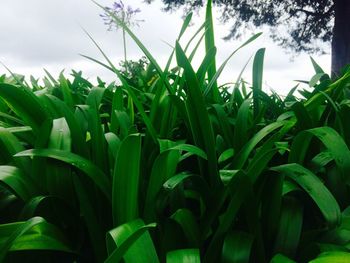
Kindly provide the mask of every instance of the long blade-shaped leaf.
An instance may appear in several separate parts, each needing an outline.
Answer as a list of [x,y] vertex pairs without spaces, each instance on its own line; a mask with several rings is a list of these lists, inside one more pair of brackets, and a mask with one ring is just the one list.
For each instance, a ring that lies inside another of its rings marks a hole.
[[144,214],[146,219],[155,219],[155,207],[156,197],[162,186],[165,182],[175,174],[177,165],[179,161],[180,155],[179,150],[166,150],[159,155],[156,159],[153,165],[148,185],[148,188],[145,203]]
[[121,144],[118,152],[113,175],[112,192],[112,202],[113,220],[115,226],[134,220],[139,216],[139,191],[140,169],[141,147],[141,135],[129,135]]
[[68,246],[61,233],[55,226],[48,223],[41,217],[34,217],[25,222],[18,222],[7,224],[0,225],[0,234],[1,238],[0,245],[0,262],[4,262],[3,261],[8,251],[33,250],[54,250],[68,252],[73,252]]
[[335,162],[339,168],[341,175],[342,179],[346,182],[350,182],[350,152],[346,144],[341,136],[333,129],[329,127],[318,127],[320,128],[311,129],[303,132],[296,136],[293,142],[291,147],[291,151],[289,157],[289,162],[295,162],[303,164],[312,138],[314,136],[320,140],[329,151],[333,157]]
[[[206,23],[205,40],[206,54],[208,55],[211,51],[211,50],[215,49],[215,44],[214,29],[212,13],[212,0],[208,0],[207,2],[206,11]],[[218,88],[217,81],[215,78],[216,71],[216,67],[215,52],[212,59],[212,61],[208,67],[208,80],[211,82],[213,79],[211,90],[212,94],[212,98],[214,102],[218,102],[219,100],[219,93]]]
[[183,249],[181,250],[177,250],[168,252],[166,258],[166,263],[200,263],[200,257],[199,250],[197,249]]
[[338,204],[336,200],[333,196],[316,175],[315,176],[312,172],[298,164],[287,164],[271,168],[275,171],[283,173],[299,184],[310,196],[315,202],[325,218],[329,226],[332,227],[339,225],[341,218],[341,212]]
[[21,170],[16,167],[10,166],[1,165],[0,168],[0,182],[8,187],[10,191],[20,198],[24,201],[25,201],[29,200],[32,196],[39,192],[38,191],[31,179],[32,178],[24,176]]
[[291,197],[287,197],[283,200],[280,218],[279,227],[274,247],[274,253],[282,253],[287,256],[294,257],[297,248],[299,243],[303,221],[303,207],[297,199]]
[[116,228],[108,232],[107,237],[107,247],[110,253],[109,257],[106,259],[105,263],[109,263],[120,262],[123,258],[126,263],[140,263],[144,262],[157,263],[159,262],[158,257],[156,252],[151,238],[149,234],[148,230],[155,227],[156,224],[145,225],[141,219],[137,219],[119,226]]
[[232,263],[236,262],[243,263],[248,263],[250,258],[252,248],[253,240],[253,236],[244,232],[229,232],[224,241],[222,252],[222,262],[225,263]]
[[4,83],[0,83],[0,97],[5,100],[13,111],[20,117],[30,126],[32,127],[35,132],[39,131],[42,124],[49,118],[46,112],[40,103],[37,98],[31,91],[27,89],[22,87],[18,87]]
[[258,115],[260,109],[259,108],[259,100],[258,95],[259,93],[255,90],[262,90],[263,69],[264,56],[265,52],[265,48],[264,48],[257,50],[255,57],[254,56],[253,69],[253,89],[254,109],[254,117],[255,119]]
[[32,150],[27,150],[16,154],[15,157],[28,156],[34,156],[45,157],[55,159],[64,162],[73,166],[77,168],[82,171],[91,178],[94,182],[106,196],[109,200],[111,195],[110,190],[110,183],[105,174],[95,165],[90,161],[80,156],[67,151],[51,149],[30,149]]
[[201,148],[206,150],[208,158],[208,166],[209,170],[207,174],[208,178],[207,179],[210,184],[214,186],[217,186],[219,182],[219,179],[217,167],[217,162],[215,148],[215,143],[213,130],[209,118],[208,112],[206,108],[203,96],[199,86],[198,80],[194,71],[184,52],[178,43],[176,45],[176,55],[178,63],[184,70],[184,75],[187,82],[187,86],[188,98],[186,102],[187,110],[189,117],[193,138],[197,146]]
[[216,72],[206,88],[204,94],[207,95],[211,89],[212,89],[215,84],[216,80],[218,79],[225,67],[228,62],[236,52],[242,48],[247,45],[251,42],[258,38],[262,33],[257,33],[251,37],[245,42],[230,54],[230,55],[222,64]]
[[310,263],[331,263],[329,262],[336,263],[341,263],[350,262],[350,253],[346,252],[338,251],[329,251],[331,252],[326,252],[322,253],[315,259],[310,261]]

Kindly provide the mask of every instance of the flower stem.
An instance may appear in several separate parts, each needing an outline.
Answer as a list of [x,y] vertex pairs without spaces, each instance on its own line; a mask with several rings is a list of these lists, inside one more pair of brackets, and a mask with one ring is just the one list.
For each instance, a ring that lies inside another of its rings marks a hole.
[[123,38],[124,54],[125,70],[127,74],[128,69],[127,64],[127,57],[126,53],[127,55],[126,48],[126,36],[124,28],[123,31]]
[[[126,41],[126,35],[124,27],[123,30],[123,40],[124,56],[124,62],[126,76],[128,74],[127,59]],[[123,11],[123,21],[125,24],[125,14]]]

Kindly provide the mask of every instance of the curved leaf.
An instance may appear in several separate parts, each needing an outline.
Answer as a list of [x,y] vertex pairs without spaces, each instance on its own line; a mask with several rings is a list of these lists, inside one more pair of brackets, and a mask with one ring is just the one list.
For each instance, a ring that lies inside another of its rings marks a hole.
[[11,192],[12,192],[18,197],[25,201],[29,199],[37,193],[37,190],[35,186],[29,177],[25,177],[21,170],[16,167],[3,165],[1,166],[0,167],[0,182],[1,182],[7,186]]
[[200,263],[200,257],[199,250],[197,249],[180,249],[182,250],[177,250],[168,252],[166,258],[166,263]]
[[156,227],[156,223],[145,225],[141,219],[136,219],[136,220],[123,224],[112,230],[108,232],[107,237],[107,246],[109,253],[109,257],[105,261],[105,263],[111,263],[120,262],[123,258],[126,263],[144,263],[142,262],[158,263],[159,261],[151,238],[148,232],[149,229]]
[[340,135],[333,129],[329,127],[320,127],[304,131],[296,136],[292,144],[290,153],[289,158],[289,162],[295,162],[303,164],[308,149],[313,136],[317,137],[324,145],[328,149],[329,153],[333,156],[335,162],[339,168],[341,172],[342,177],[345,182],[350,182],[350,152],[346,144]]
[[[39,249],[50,249],[48,250],[56,249],[62,251],[71,251],[66,245],[61,242],[61,237],[52,225],[47,223],[43,218],[39,217],[34,217],[23,223],[14,223],[10,224],[0,225],[0,236],[6,238],[5,241],[0,243],[0,262],[3,262],[4,259],[9,250]],[[50,237],[43,234],[48,231],[54,234],[54,235]],[[35,232],[31,235],[30,232],[34,229]]]
[[350,262],[350,254],[349,252],[333,251],[331,252],[326,252],[322,253],[315,259],[310,261],[309,263],[341,263]]
[[292,260],[289,258],[281,254],[277,254],[271,259],[270,263],[297,263],[293,260]]
[[16,154],[15,157],[28,156],[36,156],[50,158],[64,162],[77,168],[83,172],[93,180],[94,182],[106,196],[109,199],[111,199],[110,187],[110,183],[105,174],[95,165],[90,161],[80,156],[70,152],[61,150],[51,149],[30,149],[32,150],[27,150]]
[[8,84],[0,83],[0,97],[7,102],[11,109],[21,118],[22,118],[27,125],[31,126],[36,133],[39,131],[41,126],[49,117],[37,98],[31,91],[23,87],[18,87]]
[[282,173],[289,177],[301,186],[307,193],[315,202],[318,207],[325,218],[329,226],[332,227],[339,225],[341,218],[341,212],[338,204],[336,200],[330,192],[320,180],[317,176],[307,169],[298,164],[287,164],[271,168],[271,170],[277,171]]

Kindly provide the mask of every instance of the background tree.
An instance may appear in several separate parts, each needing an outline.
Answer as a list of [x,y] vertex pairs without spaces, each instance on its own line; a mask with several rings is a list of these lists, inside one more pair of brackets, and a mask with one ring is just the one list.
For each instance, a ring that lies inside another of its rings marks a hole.
[[[324,45],[322,43],[331,43],[332,49],[332,74],[338,74],[341,68],[350,63],[350,0],[240,0],[212,0],[219,7],[222,14],[221,20],[231,24],[231,29],[225,39],[230,39],[239,37],[243,33],[245,29],[253,27],[260,27],[264,25],[270,26],[270,32],[273,40],[283,47],[296,52],[321,53],[325,53]],[[187,11],[201,7],[207,1],[197,0],[162,0],[164,4],[164,10],[169,11],[184,6]],[[154,0],[145,0],[150,3]]]

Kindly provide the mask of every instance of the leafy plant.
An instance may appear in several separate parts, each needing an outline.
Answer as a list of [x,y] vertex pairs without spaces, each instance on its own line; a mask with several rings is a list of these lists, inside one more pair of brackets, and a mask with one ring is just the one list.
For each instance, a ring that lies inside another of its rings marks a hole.
[[[333,82],[312,59],[316,74],[307,84],[312,87],[312,91],[301,91],[302,98],[293,97],[294,88],[284,100],[276,94],[267,95],[262,88],[264,49],[257,50],[253,64],[253,81],[251,85],[239,78],[233,87],[221,87],[216,83],[228,60],[217,68],[213,67],[216,53],[211,20],[211,2],[208,1],[206,20],[186,45],[182,44],[182,37],[191,21],[191,13],[186,17],[166,66],[162,69],[147,49],[124,22],[107,9],[103,9],[135,40],[149,61],[146,71],[142,63],[136,65],[135,73],[119,71],[93,38],[89,36],[105,57],[106,63],[85,56],[115,73],[122,85],[106,84],[99,79],[97,87],[84,78],[81,72],[73,72],[71,81],[62,74],[56,80],[48,71],[42,85],[32,77],[30,85],[18,75],[0,77],[0,262],[258,262],[308,262],[345,261],[349,256],[349,172],[350,168],[348,111],[349,107],[349,71]],[[193,68],[191,61],[202,39],[201,34],[207,41],[206,55],[198,69]],[[258,35],[253,36],[229,56],[255,39]]]

